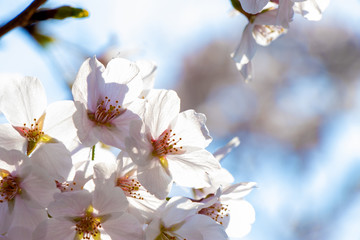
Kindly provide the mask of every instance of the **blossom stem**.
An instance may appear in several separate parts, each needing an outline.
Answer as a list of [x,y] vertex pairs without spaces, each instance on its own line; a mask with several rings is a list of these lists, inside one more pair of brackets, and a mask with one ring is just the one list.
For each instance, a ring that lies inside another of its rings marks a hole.
[[0,37],[1,37],[6,34],[6,33],[19,26],[23,27],[29,24],[29,20],[31,17],[39,7],[47,1],[48,0],[34,0],[29,6],[13,19],[4,25],[0,27]]
[[92,156],[91,160],[94,160],[95,156],[95,144],[92,148]]

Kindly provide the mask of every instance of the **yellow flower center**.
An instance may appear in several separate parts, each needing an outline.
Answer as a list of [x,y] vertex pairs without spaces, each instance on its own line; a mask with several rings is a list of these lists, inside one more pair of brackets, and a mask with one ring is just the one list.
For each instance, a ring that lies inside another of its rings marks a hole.
[[19,185],[19,181],[17,177],[11,175],[7,170],[1,169],[0,170],[0,203],[2,203],[5,201],[9,201],[13,200],[16,196],[17,194],[21,194],[21,189]]
[[91,237],[94,239],[98,240],[102,239],[100,237],[100,233],[99,228],[101,228],[101,224],[100,219],[99,217],[94,217],[93,214],[93,207],[90,205],[83,216],[72,219],[76,222],[76,226],[75,230],[77,231],[77,239],[91,239]]
[[157,140],[153,139],[151,141],[153,148],[152,154],[154,157],[158,157],[162,166],[166,169],[168,168],[168,163],[166,157],[169,154],[180,154],[184,152],[182,146],[178,147],[178,143],[183,139],[181,138],[175,139],[176,134],[172,133],[172,129],[167,129],[159,136]]
[[217,202],[212,205],[206,208],[201,209],[199,212],[199,214],[207,215],[220,224],[223,225],[223,221],[224,217],[228,217],[229,215],[229,211],[228,206],[219,202]]
[[89,119],[99,125],[106,125],[111,126],[110,121],[116,118],[120,115],[126,111],[126,109],[123,109],[117,100],[115,102],[111,101],[111,99],[106,96],[104,100],[100,100],[97,104],[97,108],[95,112],[89,112],[88,115]]
[[116,186],[120,187],[124,192],[126,196],[131,197],[142,200],[145,199],[140,195],[139,190],[141,186],[140,182],[128,175],[125,175],[125,176],[117,178],[116,182]]

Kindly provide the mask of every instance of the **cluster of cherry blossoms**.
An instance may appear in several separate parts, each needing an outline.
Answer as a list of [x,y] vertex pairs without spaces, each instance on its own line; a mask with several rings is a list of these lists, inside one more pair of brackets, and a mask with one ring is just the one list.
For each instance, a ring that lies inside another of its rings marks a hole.
[[287,32],[290,23],[293,19],[295,13],[299,14],[308,20],[313,21],[317,21],[321,19],[322,13],[327,7],[330,0],[232,0],[233,6],[240,12],[247,17],[248,21],[249,21],[244,30],[239,44],[232,55],[237,67],[245,81],[251,80],[253,76],[253,73],[251,61],[255,54],[258,45],[263,46],[268,46],[271,42]]
[[[0,76],[5,84],[0,91],[0,110],[9,122],[0,126],[0,239],[15,240],[21,239],[46,240],[100,239],[193,240],[218,240],[244,236],[249,232],[255,216],[252,206],[243,199],[256,185],[252,182],[234,183],[234,179],[230,173],[220,166],[220,162],[232,148],[240,143],[236,137],[214,154],[205,149],[213,141],[206,126],[206,116],[191,110],[180,112],[180,100],[175,91],[169,90],[153,89],[154,73],[155,66],[150,62],[142,61],[134,62],[121,58],[112,59],[105,68],[95,57],[83,62],[72,87],[73,101],[60,101],[47,105],[46,96],[43,86],[36,77]],[[170,194],[173,184],[191,189],[193,196],[176,196]],[[120,152],[116,157],[107,145]]]

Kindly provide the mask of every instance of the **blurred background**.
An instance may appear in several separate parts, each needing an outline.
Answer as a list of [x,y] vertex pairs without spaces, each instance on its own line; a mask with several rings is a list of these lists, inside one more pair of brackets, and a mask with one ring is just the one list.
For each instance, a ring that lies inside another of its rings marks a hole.
[[[140,0],[127,1],[123,0],[66,0],[60,1],[50,0],[43,6],[51,8],[66,5],[84,8],[89,11],[89,17],[82,19],[50,20],[37,25],[36,31],[51,38],[41,45],[28,31],[18,28],[0,38],[0,73],[16,73],[39,77],[46,89],[49,103],[64,99],[71,99],[71,85],[82,62],[87,58],[95,55],[105,63],[115,56],[122,56],[135,60],[144,59],[156,61],[157,66],[155,88],[176,89],[182,101],[182,110],[194,109],[207,115],[207,125],[214,139],[209,148],[213,152],[237,135],[242,143],[222,163],[234,176],[237,182],[254,181],[258,183],[258,188],[245,198],[255,207],[256,219],[250,234],[243,238],[247,240],[310,240],[314,239],[345,240],[360,239],[360,43],[360,1],[356,0],[332,0],[321,21],[312,23],[299,16],[295,17],[287,34],[282,36],[267,47],[259,47],[253,61],[254,79],[249,83],[242,82],[234,63],[229,56],[239,42],[247,20],[241,15],[235,15],[229,0],[200,0],[196,1]],[[24,9],[31,0],[0,1],[0,25],[6,23]]]

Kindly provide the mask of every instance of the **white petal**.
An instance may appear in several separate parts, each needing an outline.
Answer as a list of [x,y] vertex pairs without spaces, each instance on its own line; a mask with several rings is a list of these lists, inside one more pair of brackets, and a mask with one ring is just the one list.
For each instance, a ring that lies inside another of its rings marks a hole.
[[70,153],[62,143],[58,142],[59,143],[43,143],[35,150],[31,156],[31,161],[35,164],[37,164],[46,170],[50,176],[54,179],[61,180],[61,181],[66,180],[70,172],[72,166],[72,162]]
[[229,141],[226,145],[216,150],[217,151],[213,154],[214,156],[219,162],[229,154],[233,149],[239,146],[240,142],[239,138],[237,137],[235,137]]
[[46,110],[46,114],[43,131],[48,135],[64,143],[66,147],[70,150],[74,149],[74,145],[77,141],[76,129],[74,125],[73,116],[76,110],[75,106],[73,101],[59,101],[49,105]]
[[45,221],[40,224],[39,225],[33,233],[33,240],[74,240],[76,231],[75,230],[75,225],[73,222],[65,220],[61,220],[52,218]]
[[0,206],[0,219],[6,219],[6,221],[0,221],[0,235],[8,231],[8,229],[12,222],[13,215],[10,215],[9,208],[7,203],[1,203]]
[[114,213],[118,212],[120,213],[125,212],[128,206],[128,202],[121,188],[115,187],[114,185],[97,183],[95,187],[95,190],[93,194],[93,199],[92,203],[94,208],[99,211],[99,214],[102,215]]
[[7,84],[3,94],[0,108],[10,123],[14,126],[20,126],[22,127],[25,122],[29,127],[31,123],[34,123],[34,118],[39,119],[44,112],[47,104],[45,91],[42,84],[37,78],[31,77],[16,77],[12,79],[8,79],[12,83]]
[[241,75],[241,79],[245,82],[248,82],[252,80],[254,76],[254,71],[253,73],[252,64],[250,60],[247,64],[242,64],[236,63],[236,67],[237,67]]
[[230,217],[231,219],[227,228],[226,231],[229,236],[230,237],[239,238],[243,237],[249,233],[251,229],[251,225],[255,220],[255,213],[254,209],[251,204],[246,201],[242,200],[240,201],[235,201],[227,202],[228,205],[231,212],[231,216]]
[[123,239],[140,240],[144,239],[144,232],[141,225],[140,224],[136,218],[131,215],[127,213],[123,213],[120,217],[108,219],[108,220],[102,223],[102,226],[105,232],[109,235],[110,235],[111,239]]
[[284,27],[284,28],[288,28],[289,27],[289,23],[292,21],[294,13],[293,8],[294,2],[291,0],[279,0],[279,4],[277,18],[276,25],[280,25]]
[[117,157],[117,176],[123,176],[123,175],[133,171],[136,170],[136,166],[134,163],[125,151],[123,151],[119,153]]
[[112,182],[111,181],[115,184],[115,176],[116,172],[115,172],[117,167],[115,163],[116,162],[100,162],[102,163],[97,163],[94,167],[94,174],[95,182],[98,181],[103,182],[106,180],[111,180],[108,182]]
[[155,76],[155,72],[157,67],[155,63],[151,61],[141,60],[140,61],[136,61],[136,63],[140,70],[140,73],[143,79],[143,92],[142,92],[140,97],[144,97],[145,98],[149,90],[153,89]]
[[245,28],[242,35],[240,42],[232,56],[233,59],[236,63],[238,70],[240,70],[245,80],[250,79],[249,75],[251,75],[251,67],[250,62],[253,57],[254,57],[257,47],[256,41],[255,40],[252,35],[252,32],[255,25],[253,24],[248,24]]
[[103,75],[107,82],[114,82],[124,84],[126,84],[128,88],[124,101],[125,104],[130,102],[138,98],[143,88],[143,82],[139,67],[133,62],[126,59],[120,58],[116,58],[111,60],[108,64],[106,69]]
[[85,105],[87,109],[94,111],[96,108],[97,102],[101,94],[100,94],[103,90],[104,80],[102,74],[105,68],[95,57],[87,59],[80,68],[75,81],[73,85],[72,90],[74,101],[78,101]]
[[138,179],[143,186],[152,194],[156,196],[157,198],[161,199],[165,199],[169,193],[172,186],[172,177],[168,175],[168,174],[165,170],[160,164],[160,163],[153,159],[153,160],[150,161],[154,162],[149,166],[145,167],[139,166],[138,171],[138,176],[137,174]]
[[104,79],[106,79],[106,83],[112,83],[127,84],[135,78],[139,76],[140,70],[136,64],[135,63],[128,60],[127,59],[118,57],[119,58],[114,58],[109,61],[103,74]]
[[295,3],[294,7],[294,11],[301,14],[303,16],[307,19],[313,21],[319,21],[322,17],[322,12],[326,9],[329,4],[330,0],[307,0],[309,1],[299,2]]
[[9,124],[1,124],[0,127],[0,145],[1,147],[9,150],[14,149],[18,150],[24,153],[26,153],[27,145],[27,140],[23,137]]
[[80,216],[84,213],[91,203],[91,194],[87,191],[83,190],[79,191],[59,193],[54,195],[55,201],[51,203],[48,208],[48,211],[51,216],[55,218],[60,217],[75,217]]
[[98,137],[100,141],[104,143],[121,149],[125,149],[125,138],[130,135],[130,126],[132,122],[137,121],[141,122],[140,116],[132,111],[132,107],[137,108],[133,105],[143,106],[143,104],[139,102],[133,104],[123,113],[113,120],[111,122],[112,126],[109,127],[105,126],[100,126],[96,128],[94,134]]
[[[125,142],[124,138],[128,136],[129,134],[129,130],[127,125],[122,125],[118,124],[121,126],[110,126],[112,127],[104,126],[97,126],[93,128],[93,133],[94,135],[97,139],[105,144],[116,147],[117,148],[124,149],[125,147]],[[125,122],[124,122],[124,124],[129,124]]]
[[168,202],[166,205],[164,210],[161,215],[162,215],[162,220],[166,228],[167,227],[171,227],[171,226],[182,222],[189,217],[194,215],[197,213],[198,209],[200,203],[194,202],[193,203],[190,199],[183,197],[172,197]]
[[222,225],[218,224],[213,220],[209,217],[203,215],[197,214],[193,216],[189,218],[188,218],[184,225],[177,231],[176,232],[184,238],[188,239],[192,239],[215,240],[224,240],[228,239],[227,235]]
[[260,14],[256,16],[256,17],[253,23],[255,25],[276,25],[276,18],[278,13],[278,9],[273,9]]
[[252,191],[252,189],[256,187],[256,183],[254,182],[243,182],[241,183],[233,184],[224,188],[222,194],[221,199],[227,201],[225,200],[237,199],[241,199]]
[[254,28],[253,35],[258,45],[267,46],[273,41],[277,39],[278,37],[287,32],[287,30],[281,26],[275,25],[256,25]]
[[241,5],[244,11],[245,11],[249,13],[255,14],[261,11],[266,5],[269,1],[270,0],[240,0]]
[[7,150],[3,148],[0,147],[0,168],[2,169],[6,169],[6,170],[11,172],[12,171],[20,165],[22,161],[29,161],[28,157],[23,153],[19,151],[15,150]]
[[88,117],[87,112],[85,105],[79,102],[75,102],[76,109],[77,109],[73,116],[73,120],[76,128],[79,139],[83,145],[89,147],[95,145],[98,141],[98,140],[94,134],[94,128],[96,127],[95,123],[91,121]]
[[136,217],[140,222],[144,223],[148,223],[153,219],[155,211],[167,200],[160,200],[150,193],[144,189],[145,190],[139,190],[138,192],[141,196],[144,199],[138,199],[131,197],[127,197],[127,198],[129,202],[129,207],[128,212]]
[[156,239],[156,238],[160,233],[160,219],[158,218],[154,218],[146,228],[145,230],[146,240],[152,240]]
[[209,134],[209,132],[205,124],[206,120],[205,114],[197,113],[193,110],[186,110],[188,111],[181,112],[178,116],[176,122],[176,126],[173,127],[173,131],[175,132],[177,136],[175,138],[181,137],[183,139],[179,141],[179,145],[191,146],[203,148],[207,147],[210,143],[212,139]]
[[[20,239],[28,239],[29,235],[30,237],[34,229],[31,229],[27,227],[11,227],[6,235],[10,238],[9,239],[15,240]],[[0,239],[2,239],[1,237]]]
[[34,208],[29,200],[25,200],[17,196],[15,199],[15,204],[13,213],[13,218],[12,227],[23,227],[28,228],[32,231],[36,228],[38,224],[47,218],[47,215],[45,209],[38,208]]
[[9,150],[14,149],[18,150],[24,153],[26,152],[27,142],[26,138],[22,137],[10,124],[5,123],[0,125],[0,146],[4,148]]
[[169,167],[171,173],[175,182],[180,185],[188,187],[197,188],[209,187],[209,179],[206,171],[212,171],[215,169],[220,169],[220,165],[213,155],[204,149],[195,148],[188,151],[188,148],[184,148],[187,150],[184,154],[176,155],[168,155]]
[[[48,173],[37,167],[33,165],[31,167],[31,173],[29,174],[25,172],[28,176],[24,177],[21,183],[21,189],[22,187],[28,196],[29,196],[43,207],[47,207],[49,203],[53,200],[53,195],[59,191],[56,186],[54,179],[49,177]],[[29,170],[22,170],[25,171],[29,171],[30,167]]]
[[[278,17],[284,17],[278,13],[278,9],[274,9],[276,10],[271,10],[263,13],[259,15],[255,18],[254,25],[252,32],[253,38],[255,39],[256,43],[262,46],[266,46],[276,39],[281,35],[287,32],[286,28],[285,28],[278,23]],[[286,12],[288,9],[284,5]]]
[[223,187],[227,186],[234,182],[234,178],[231,173],[229,173],[226,169],[222,168],[217,170],[208,172],[211,184],[211,186],[212,187],[200,189],[202,190],[197,192],[205,195],[204,197],[208,194],[210,194],[216,192],[217,189],[222,186]]
[[125,139],[125,146],[126,152],[127,152],[134,163],[139,166],[146,166],[150,164],[151,164],[151,159],[153,158],[151,154],[153,150],[153,147],[149,139],[146,138],[140,131],[140,129],[142,124],[143,123],[135,121],[137,122],[132,122],[130,125],[130,136]]
[[179,113],[180,109],[180,100],[175,91],[167,90],[151,90],[147,97],[148,104],[147,104],[145,113],[144,120],[145,125],[149,128],[151,135],[155,139],[161,135],[165,130],[169,128],[170,124]]

